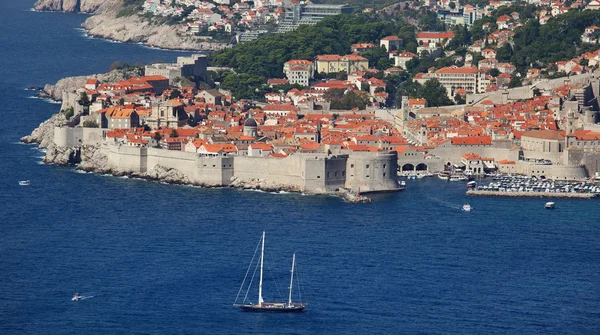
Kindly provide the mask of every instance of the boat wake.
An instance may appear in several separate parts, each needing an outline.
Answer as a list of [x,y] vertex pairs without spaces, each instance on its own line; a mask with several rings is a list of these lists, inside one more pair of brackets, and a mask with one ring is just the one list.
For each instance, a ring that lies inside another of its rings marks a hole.
[[463,210],[462,206],[437,198],[429,196],[427,196],[428,199],[439,204],[448,208],[459,210]]

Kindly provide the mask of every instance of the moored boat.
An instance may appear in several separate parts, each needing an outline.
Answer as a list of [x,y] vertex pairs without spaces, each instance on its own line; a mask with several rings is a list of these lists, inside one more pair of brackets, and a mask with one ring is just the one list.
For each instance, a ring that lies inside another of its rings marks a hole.
[[469,181],[467,184],[467,188],[471,189],[476,188],[477,184],[476,181]]

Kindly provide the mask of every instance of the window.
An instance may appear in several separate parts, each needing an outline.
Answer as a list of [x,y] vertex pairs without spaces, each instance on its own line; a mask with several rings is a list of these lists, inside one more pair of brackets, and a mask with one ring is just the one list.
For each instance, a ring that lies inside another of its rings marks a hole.
[[387,168],[386,167],[386,164],[383,164],[383,169]]
[[367,170],[370,166],[368,163],[366,166]]
[[366,174],[366,178],[369,178],[371,176],[367,175]]
[[386,177],[386,173],[384,171],[383,176],[384,177]]
[[317,175],[317,179],[320,179],[322,177],[318,176]]
[[354,164],[351,164],[350,167],[353,168],[354,168]]

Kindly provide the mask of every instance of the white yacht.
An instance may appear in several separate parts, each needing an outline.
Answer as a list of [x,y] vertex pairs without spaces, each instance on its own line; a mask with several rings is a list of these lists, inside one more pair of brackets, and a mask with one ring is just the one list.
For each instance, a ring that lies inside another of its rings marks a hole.
[[20,186],[29,186],[31,185],[31,181],[29,180],[23,180],[18,182]]
[[462,210],[468,212],[470,212],[472,208],[469,204],[465,204],[462,206]]
[[555,203],[553,202],[548,202],[545,204],[545,208],[548,209],[554,209],[555,205]]

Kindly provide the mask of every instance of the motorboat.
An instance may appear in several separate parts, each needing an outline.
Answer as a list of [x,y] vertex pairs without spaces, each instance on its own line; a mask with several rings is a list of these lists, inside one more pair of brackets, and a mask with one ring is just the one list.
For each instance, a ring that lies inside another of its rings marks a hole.
[[18,182],[20,186],[31,186],[31,181],[29,180],[23,180]]
[[443,180],[449,180],[450,176],[450,173],[446,171],[443,171],[438,173],[438,177]]
[[469,179],[466,176],[462,175],[455,174],[457,175],[451,175],[449,179],[449,181],[464,181]]
[[555,205],[555,203],[553,202],[548,202],[545,204],[545,208],[548,209],[554,209]]
[[467,188],[472,189],[476,188],[477,186],[477,185],[476,181],[469,181],[467,184]]
[[468,212],[470,212],[472,208],[471,207],[469,204],[465,204],[462,206],[462,210]]
[[82,296],[77,293],[75,293],[72,298],[71,300],[74,301],[79,301],[84,299],[84,296]]

